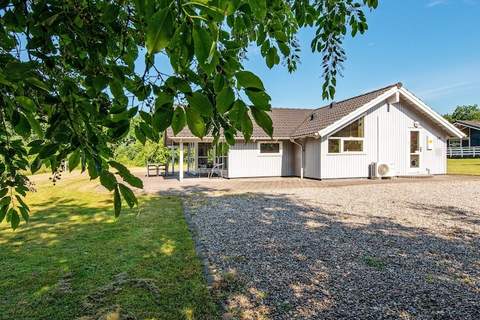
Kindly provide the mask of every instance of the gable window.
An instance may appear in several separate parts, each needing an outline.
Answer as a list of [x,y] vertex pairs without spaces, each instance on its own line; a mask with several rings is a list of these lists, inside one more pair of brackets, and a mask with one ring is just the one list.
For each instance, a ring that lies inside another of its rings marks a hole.
[[276,155],[280,154],[281,150],[280,143],[278,142],[259,142],[259,144],[260,154],[271,155]]
[[362,117],[336,132],[337,133],[332,134],[328,140],[328,153],[332,154],[347,153],[356,153],[363,152],[364,148],[364,118]]

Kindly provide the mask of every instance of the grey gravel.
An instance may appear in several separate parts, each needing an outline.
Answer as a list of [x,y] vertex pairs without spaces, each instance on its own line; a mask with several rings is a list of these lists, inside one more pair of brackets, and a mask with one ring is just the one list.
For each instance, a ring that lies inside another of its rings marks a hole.
[[405,183],[365,184],[354,186],[275,190],[233,195],[205,191],[185,198],[185,210],[212,276],[217,278],[233,273],[238,284],[221,296],[226,309],[224,318],[263,319],[480,319],[480,181],[455,179],[447,181],[432,181]]

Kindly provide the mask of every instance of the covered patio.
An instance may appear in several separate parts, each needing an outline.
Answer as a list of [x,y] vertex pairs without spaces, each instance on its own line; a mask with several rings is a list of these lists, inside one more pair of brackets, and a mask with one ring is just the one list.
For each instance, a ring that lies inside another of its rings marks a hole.
[[182,139],[168,138],[165,142],[170,151],[170,163],[168,166],[171,170],[167,168],[168,176],[175,177],[181,182],[186,178],[215,177],[213,176],[224,178],[228,177],[228,145],[223,142],[219,142],[215,145],[212,141],[198,141],[198,139]]

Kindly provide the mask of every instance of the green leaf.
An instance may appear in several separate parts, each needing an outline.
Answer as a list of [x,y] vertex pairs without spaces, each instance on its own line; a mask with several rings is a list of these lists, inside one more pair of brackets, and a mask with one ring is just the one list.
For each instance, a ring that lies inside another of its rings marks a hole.
[[274,65],[278,64],[280,61],[280,59],[277,53],[277,49],[275,47],[271,47],[268,51],[266,58],[266,62],[269,69],[272,69]]
[[141,145],[145,145],[146,141],[146,137],[141,127],[139,126],[135,126],[134,130],[135,134],[135,137],[143,144]]
[[172,127],[174,134],[175,135],[179,133],[184,127],[186,123],[186,116],[184,111],[182,107],[177,107],[174,112],[172,122]]
[[255,107],[252,107],[251,109],[253,117],[256,123],[271,137],[273,136],[273,126],[272,121],[268,114],[264,111]]
[[51,144],[44,145],[39,153],[39,158],[41,159],[45,159],[51,156],[56,153],[59,147],[59,145],[55,143],[51,143]]
[[14,125],[14,129],[16,133],[17,133],[24,138],[28,138],[30,135],[31,131],[31,127],[29,122],[28,121],[28,120],[23,113],[18,113],[18,123]]
[[16,96],[16,101],[27,111],[31,112],[35,112],[36,108],[34,101],[28,97],[24,96],[18,96],[17,98]]
[[203,138],[204,135],[205,137],[206,131],[206,126],[204,121],[199,112],[194,109],[195,108],[190,107],[186,109],[186,118],[188,126],[190,130],[196,137]]
[[9,189],[6,187],[2,189],[0,189],[0,198],[2,198],[7,194]]
[[121,204],[121,200],[120,193],[118,185],[114,190],[114,211],[115,217],[118,217],[120,215],[122,203]]
[[20,222],[20,218],[17,212],[14,208],[10,208],[9,212],[8,213],[10,217],[10,221],[12,229],[14,230],[18,228]]
[[226,87],[220,91],[216,97],[216,107],[218,112],[220,113],[224,113],[228,111],[232,106],[235,100],[235,95],[231,87]]
[[111,191],[115,189],[117,185],[117,181],[115,177],[111,172],[104,170],[100,175],[100,182],[107,190]]
[[269,110],[270,108],[270,96],[263,91],[254,91],[247,89],[246,88],[245,92],[249,98],[252,103],[258,108],[262,109],[263,110]]
[[138,188],[143,188],[143,183],[141,179],[131,174],[127,167],[115,161],[112,160],[108,162],[108,163],[117,170],[119,175],[121,176],[123,180],[132,186]]
[[188,103],[189,101],[190,106],[200,113],[203,116],[210,117],[213,113],[213,107],[210,101],[203,93],[199,92],[194,92],[191,96],[187,97]]
[[21,205],[23,207],[28,210],[29,210],[29,207],[28,206],[19,195],[15,195],[15,196],[17,200]]
[[47,92],[50,92],[50,88],[42,81],[36,78],[32,77],[28,78],[25,80],[34,86]]
[[265,19],[265,18],[267,11],[267,5],[266,0],[249,0],[248,2],[251,9],[257,19],[261,20]]
[[91,180],[95,179],[99,176],[99,172],[101,169],[100,165],[96,163],[97,162],[90,158],[87,164],[87,169]]
[[32,162],[30,166],[31,172],[33,174],[38,171],[41,167],[43,162],[42,161],[39,157],[38,155]]
[[2,197],[4,198],[0,199],[0,206],[4,206],[7,205],[7,206],[9,205],[11,201],[11,197],[9,196],[5,196],[7,197]]
[[92,81],[93,88],[98,92],[99,92],[105,89],[107,86],[109,82],[109,78],[103,75],[97,75]]
[[173,19],[172,14],[169,8],[164,8],[150,17],[147,27],[146,36],[146,46],[149,54],[153,54],[158,52],[167,47],[170,41],[174,34],[174,23]]
[[118,184],[120,191],[123,197],[126,201],[129,207],[132,208],[138,203],[136,196],[134,194],[131,189],[130,189],[126,186],[125,185],[120,183],[121,184]]
[[34,116],[32,113],[26,113],[25,116],[28,122],[35,133],[36,134],[40,137],[43,137],[43,131],[38,121]]
[[0,223],[2,223],[5,218],[6,215],[8,210],[8,205],[4,205],[6,206],[1,206],[0,209]]
[[157,132],[162,132],[166,130],[171,124],[174,110],[173,109],[173,105],[169,104],[164,104],[164,105],[157,109],[154,114],[153,116],[152,123],[153,126]]
[[235,74],[235,76],[239,85],[244,88],[251,89],[263,90],[264,91],[265,89],[261,80],[256,75],[249,71],[240,71]]
[[211,46],[213,41],[212,41],[210,33],[206,29],[199,27],[195,25],[193,31],[194,51],[195,56],[201,65],[205,64],[210,52]]
[[28,209],[22,206],[17,208],[19,209],[22,216],[25,222],[28,222],[29,220],[29,213]]
[[249,142],[253,132],[253,124],[248,113],[249,112],[245,112],[241,123],[241,127],[242,131],[245,141]]
[[77,149],[71,154],[68,160],[68,168],[71,173],[76,167],[77,167],[80,162],[80,150]]

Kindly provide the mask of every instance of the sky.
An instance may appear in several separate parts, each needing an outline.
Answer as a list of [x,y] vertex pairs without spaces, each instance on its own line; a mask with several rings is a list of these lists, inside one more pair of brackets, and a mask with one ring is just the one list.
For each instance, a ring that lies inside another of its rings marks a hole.
[[[439,113],[450,113],[457,105],[470,104],[480,104],[480,39],[478,31],[478,20],[480,12],[480,0],[380,0],[378,9],[367,13],[369,28],[366,34],[354,37],[346,37],[344,46],[347,54],[343,78],[337,78],[337,90],[336,101],[399,82]],[[321,99],[322,75],[320,54],[311,53],[310,44],[313,34],[312,28],[300,31],[299,38],[301,46],[301,63],[293,74],[289,74],[285,66],[279,64],[271,70],[266,67],[265,62],[256,48],[250,49],[245,67],[261,77],[268,92],[272,98],[272,107],[315,108],[327,103]]]

